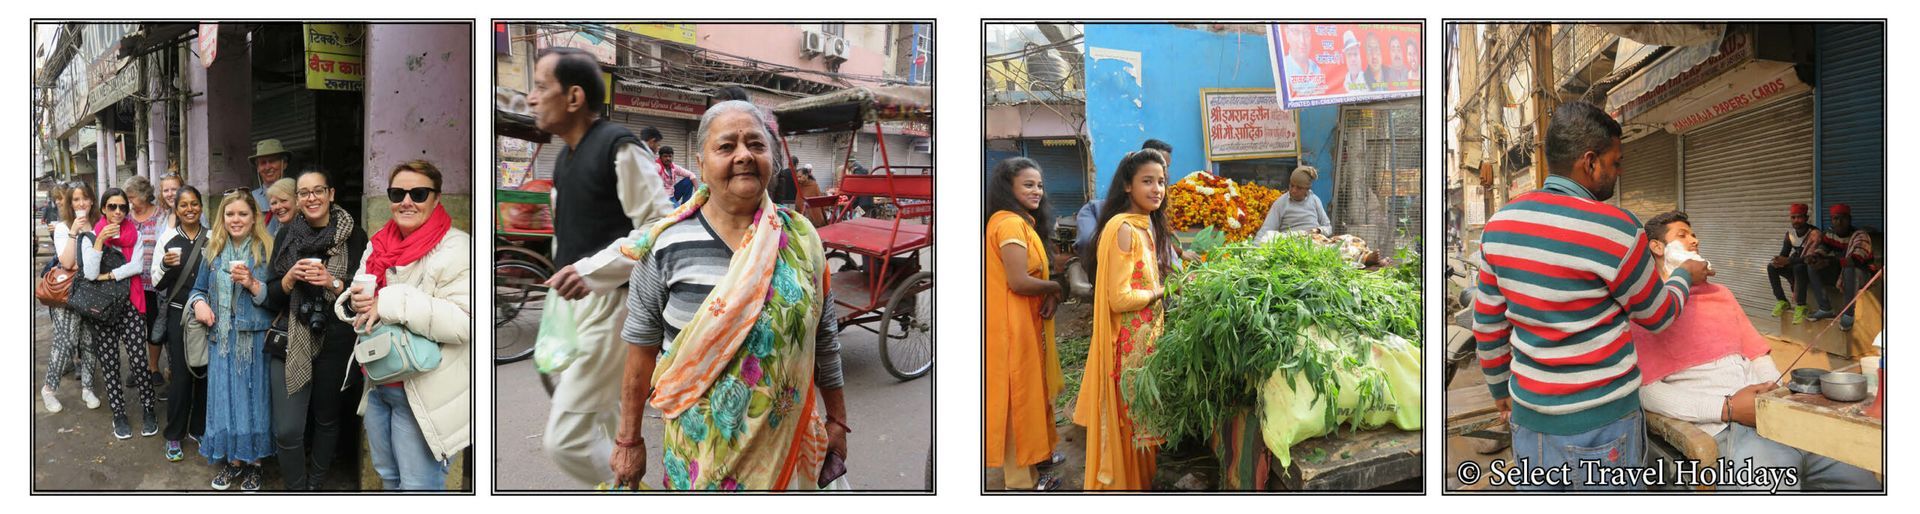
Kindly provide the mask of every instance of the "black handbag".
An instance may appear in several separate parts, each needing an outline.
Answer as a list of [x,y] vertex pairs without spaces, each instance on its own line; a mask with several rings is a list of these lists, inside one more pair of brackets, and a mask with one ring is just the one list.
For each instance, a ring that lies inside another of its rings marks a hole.
[[266,353],[270,356],[285,360],[287,356],[289,337],[287,330],[287,315],[283,312],[273,320],[267,332],[264,348]]
[[[118,305],[131,303],[131,284],[126,280],[97,281],[89,277],[76,277],[68,301],[68,308],[83,317],[95,321],[105,321]],[[125,265],[127,261],[125,257],[117,247],[108,246],[103,250],[98,269],[109,270]],[[80,240],[80,244],[90,244],[91,233]]]

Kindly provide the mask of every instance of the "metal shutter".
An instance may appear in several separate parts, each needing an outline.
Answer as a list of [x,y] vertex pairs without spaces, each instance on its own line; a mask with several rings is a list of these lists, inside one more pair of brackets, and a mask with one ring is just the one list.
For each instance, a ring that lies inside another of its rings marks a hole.
[[1883,23],[1865,24],[1817,24],[1815,32],[1817,84],[1819,99],[1821,227],[1832,224],[1823,207],[1846,202],[1852,209],[1854,224],[1885,230],[1885,137],[1885,36]]
[[[279,139],[286,148],[294,154],[287,173],[290,177],[304,165],[314,162],[317,139],[314,92],[306,90],[303,82],[271,86],[256,92],[251,117],[249,152],[245,155],[251,155],[254,143],[269,138]],[[250,164],[246,171],[248,176],[254,176]]]
[[[786,146],[802,164],[812,164],[815,177],[823,191],[838,184],[833,184],[837,179],[838,168],[844,164],[846,158],[845,137],[835,137],[844,134],[823,133],[789,136]],[[784,163],[776,168],[784,167]]]
[[1373,248],[1389,253],[1402,246],[1414,246],[1423,232],[1421,192],[1422,148],[1421,108],[1418,102],[1401,101],[1342,107],[1336,169],[1321,170],[1322,175],[1332,173],[1335,179],[1334,196],[1329,207],[1335,232],[1361,237]]
[[1770,310],[1773,301],[1765,270],[1767,260],[1778,253],[1780,242],[1788,226],[1785,206],[1795,202],[1811,202],[1813,195],[1813,103],[1811,95],[1803,95],[1715,124],[1683,137],[1685,209],[1698,232],[1703,256],[1712,263],[1717,273],[1712,280],[1730,288],[1750,314],[1761,315]]
[[1088,201],[1086,188],[1087,176],[1082,149],[1077,142],[1071,145],[1049,146],[1039,140],[1026,140],[1021,142],[1026,156],[1041,165],[1046,194],[1056,218],[1064,219],[1071,218]]
[[1616,187],[1615,203],[1644,221],[1660,213],[1675,209],[1678,204],[1679,171],[1677,136],[1661,130],[1623,144],[1622,174]]
[[550,142],[537,145],[536,151],[533,162],[533,176],[538,179],[552,180],[558,157],[565,145],[565,140],[555,137]]

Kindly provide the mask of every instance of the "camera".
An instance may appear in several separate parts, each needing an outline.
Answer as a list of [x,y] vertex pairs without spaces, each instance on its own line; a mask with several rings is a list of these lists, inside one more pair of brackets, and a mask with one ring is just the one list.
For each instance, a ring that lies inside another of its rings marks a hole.
[[324,302],[318,301],[319,296],[309,296],[309,301],[301,303],[297,309],[295,318],[306,325],[310,333],[321,334],[326,326],[328,313]]

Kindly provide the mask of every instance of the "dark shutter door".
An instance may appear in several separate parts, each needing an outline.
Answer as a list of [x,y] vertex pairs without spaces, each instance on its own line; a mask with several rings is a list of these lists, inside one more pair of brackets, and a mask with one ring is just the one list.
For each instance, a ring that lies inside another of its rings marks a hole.
[[[1816,93],[1819,99],[1820,202],[1823,207],[1844,202],[1851,207],[1855,225],[1885,230],[1885,101],[1885,25],[1877,23],[1860,24],[1816,24]],[[1821,226],[1830,226],[1831,221],[1822,207],[1819,216]]]
[[1023,144],[1027,156],[1037,162],[1041,167],[1048,200],[1057,218],[1071,218],[1087,201],[1087,174],[1084,163],[1082,150],[1077,142],[1057,143],[1049,144],[1039,140],[1025,140]]

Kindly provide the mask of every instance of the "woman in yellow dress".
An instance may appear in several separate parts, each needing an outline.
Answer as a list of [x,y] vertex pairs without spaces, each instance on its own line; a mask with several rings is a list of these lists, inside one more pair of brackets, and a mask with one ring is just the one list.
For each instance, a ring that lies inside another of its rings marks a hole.
[[1157,447],[1163,440],[1137,430],[1120,391],[1122,371],[1140,366],[1161,333],[1160,299],[1165,295],[1162,280],[1173,248],[1164,208],[1167,160],[1164,154],[1150,149],[1127,154],[1120,164],[1101,206],[1102,219],[1094,254],[1088,264],[1094,275],[1093,334],[1073,420],[1086,428],[1086,490],[1150,490]]
[[1036,467],[1049,468],[1061,458],[1053,451],[1058,437],[1054,430],[1052,402],[1062,388],[1052,315],[1062,293],[1060,285],[1049,278],[1050,251],[1044,239],[1040,237],[1035,227],[1052,227],[1054,218],[1045,197],[1040,166],[1030,158],[1014,157],[998,163],[987,187],[986,271],[984,276],[985,318],[985,465],[1003,468],[1007,489],[1053,490],[1059,485],[1058,477],[1036,473]]

